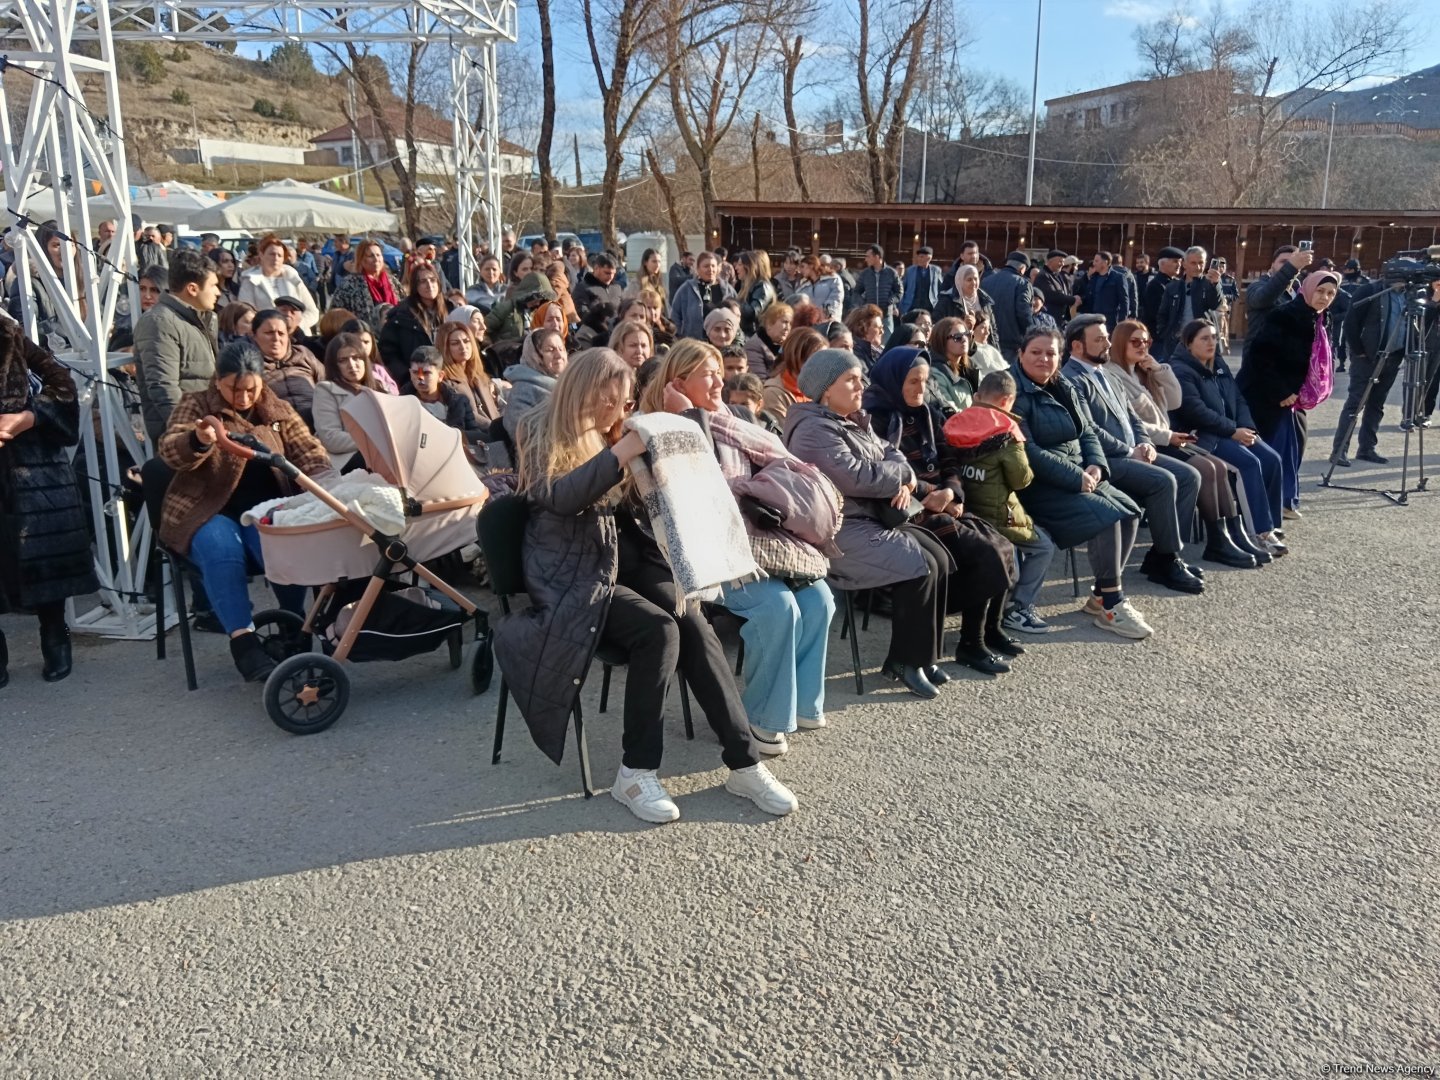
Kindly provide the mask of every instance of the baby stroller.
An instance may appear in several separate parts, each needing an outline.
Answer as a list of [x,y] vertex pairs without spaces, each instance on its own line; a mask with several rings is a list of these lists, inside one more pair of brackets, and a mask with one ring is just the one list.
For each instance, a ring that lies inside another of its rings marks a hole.
[[[319,587],[319,594],[295,637],[298,650],[278,664],[265,683],[264,700],[268,714],[279,727],[294,734],[315,734],[331,726],[344,712],[350,693],[345,661],[404,660],[449,643],[452,668],[460,666],[464,626],[473,619],[477,644],[471,680],[479,693],[488,683],[491,658],[487,615],[420,562],[448,554],[473,541],[476,516],[489,495],[463,452],[463,435],[426,411],[417,399],[362,391],[342,406],[342,423],[357,443],[367,468],[379,478],[369,489],[389,528],[378,527],[355,507],[337,499],[280,454],[273,453],[252,437],[229,434],[212,418],[223,451],[276,468],[331,512],[300,495],[269,505],[255,521],[260,536],[267,578],[276,583]],[[398,574],[413,573],[417,587],[405,588]],[[311,651],[311,634],[319,639],[320,651]],[[438,596],[418,585],[429,584]]]

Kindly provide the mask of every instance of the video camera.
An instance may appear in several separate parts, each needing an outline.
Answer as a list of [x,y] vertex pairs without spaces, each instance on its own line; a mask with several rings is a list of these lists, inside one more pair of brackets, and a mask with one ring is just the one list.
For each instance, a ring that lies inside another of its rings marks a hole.
[[1427,248],[1398,252],[1383,263],[1381,269],[1385,283],[1427,284],[1440,280],[1440,245],[1433,245]]

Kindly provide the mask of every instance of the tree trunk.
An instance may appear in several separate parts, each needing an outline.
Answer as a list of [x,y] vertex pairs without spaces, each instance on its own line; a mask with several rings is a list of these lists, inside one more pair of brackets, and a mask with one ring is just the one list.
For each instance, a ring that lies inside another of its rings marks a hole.
[[617,152],[607,156],[602,182],[599,206],[600,227],[605,247],[611,251],[618,252],[617,202],[619,179],[623,164],[623,157]]
[[758,203],[761,199],[761,174],[759,152],[759,134],[761,122],[761,116],[757,111],[753,121],[751,137],[753,173],[753,199]]
[[[795,85],[799,66],[803,53],[803,36],[797,35],[791,47],[782,43],[784,85],[783,90],[784,112],[788,129],[789,154],[801,202],[808,203],[811,199],[805,172],[801,137],[794,105]],[[757,202],[759,197],[757,188]]]
[[[395,131],[385,111],[385,104],[377,87],[369,76],[367,66],[361,62],[361,55],[354,44],[346,42],[346,48],[350,63],[350,73],[360,87],[368,108],[380,132],[394,174],[400,186],[402,206],[408,235],[415,236],[418,226],[418,210],[415,197],[413,172],[400,157]],[[413,104],[406,125],[408,131],[413,122]],[[415,153],[411,142],[411,155]],[[412,61],[412,67],[419,66]]]
[[685,239],[672,188],[660,167],[660,163],[653,149],[647,147],[646,154],[652,174],[666,204],[666,211],[676,243],[675,261],[678,261],[680,253],[686,250]]
[[556,95],[556,84],[550,11],[550,0],[536,0],[540,26],[542,61],[542,79],[544,103],[537,151],[540,179],[542,228],[547,238],[553,241],[558,232],[555,210],[555,194],[556,182],[551,159]]

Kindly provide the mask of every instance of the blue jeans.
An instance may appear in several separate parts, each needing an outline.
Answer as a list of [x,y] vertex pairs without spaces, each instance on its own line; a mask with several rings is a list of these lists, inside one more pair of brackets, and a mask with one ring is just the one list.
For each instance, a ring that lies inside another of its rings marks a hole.
[[1035,529],[1035,538],[1030,541],[1017,541],[1013,542],[1019,565],[1019,579],[1011,594],[1010,606],[1022,609],[1033,606],[1045,581],[1047,573],[1056,549],[1053,541],[1045,531],[1037,525]]
[[1298,420],[1292,409],[1284,409],[1273,431],[1262,433],[1262,437],[1280,457],[1282,466],[1282,506],[1294,509],[1299,506],[1299,472],[1301,461],[1301,445],[1297,426]]
[[772,577],[740,587],[725,587],[719,603],[744,621],[740,633],[745,645],[745,688],[741,698],[751,726],[769,732],[790,732],[796,729],[796,716],[819,720],[823,715],[824,684],[829,628],[835,609],[833,594],[822,580],[796,592]]
[[1248,448],[1231,439],[1221,438],[1211,453],[1239,472],[1255,533],[1267,533],[1280,524],[1282,515],[1282,460],[1276,450],[1260,439]]
[[[216,615],[227,634],[253,627],[247,578],[250,574],[264,571],[258,531],[252,526],[243,526],[236,520],[217,514],[201,526],[193,536],[187,558],[200,574]],[[272,585],[281,607],[304,616],[306,595],[305,586]]]

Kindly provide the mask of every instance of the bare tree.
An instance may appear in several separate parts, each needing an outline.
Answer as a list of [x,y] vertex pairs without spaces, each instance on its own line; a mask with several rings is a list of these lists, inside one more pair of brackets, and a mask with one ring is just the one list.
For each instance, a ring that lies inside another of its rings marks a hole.
[[546,236],[553,239],[557,234],[555,203],[556,178],[553,171],[551,154],[554,131],[554,119],[556,99],[556,86],[550,0],[536,0],[540,28],[542,81],[544,99],[540,132],[536,150],[541,190],[541,206],[542,228]]
[[[599,211],[601,229],[607,246],[617,247],[616,202],[626,145],[636,132],[636,124],[656,90],[664,84],[674,69],[670,58],[724,39],[744,20],[748,7],[746,0],[693,0],[687,5],[678,5],[672,0],[581,0],[581,12],[588,48],[602,102],[602,122],[605,156]],[[678,50],[669,47],[672,36],[682,39]]]
[[1296,122],[1307,105],[1362,78],[1389,70],[1404,56],[1409,18],[1403,6],[1387,3],[1355,4],[1333,0],[1301,10],[1256,3],[1234,15],[1217,4],[1204,20],[1183,24],[1175,54],[1182,58],[1179,74],[1187,75],[1171,103],[1172,130],[1143,150],[1143,154],[1171,162],[1171,196],[1197,204],[1215,200],[1235,207],[1270,201],[1284,186],[1285,175],[1301,158]]
[[867,163],[871,198],[876,202],[893,202],[898,195],[900,145],[925,52],[925,42],[937,0],[903,0],[897,3],[875,5],[880,17],[872,18],[872,0],[858,0],[858,42],[853,55],[858,82],[861,129]]
[[789,156],[802,203],[812,201],[805,173],[803,136],[796,117],[795,102],[799,68],[805,54],[805,43],[803,35],[797,34],[792,38],[781,38],[779,49],[782,62],[782,98],[788,133]]
[[1142,62],[1141,78],[1168,78],[1193,69],[1194,61],[1191,47],[1186,30],[1192,19],[1185,7],[1177,3],[1171,10],[1152,22],[1137,26],[1132,35]]
[[[766,55],[762,46],[774,11],[762,11],[758,5],[751,18],[705,44],[687,48],[678,35],[668,37],[665,61],[669,74],[666,80],[675,127],[699,175],[705,229],[715,220],[715,152],[730,131]],[[688,0],[674,0],[669,17],[673,24],[683,21],[682,11]],[[725,20],[731,12],[720,12],[719,17]]]
[[646,156],[653,176],[664,200],[666,212],[676,244],[676,258],[685,249],[686,245],[684,232],[676,197],[672,186],[661,167],[661,164],[653,147],[646,147]]
[[[419,232],[419,211],[415,188],[418,162],[418,150],[415,129],[417,86],[426,45],[416,41],[399,48],[389,63],[381,56],[348,41],[343,44],[343,52],[330,45],[320,46],[346,74],[353,78],[385,148],[385,153],[399,186],[406,231],[413,236]],[[391,67],[404,71],[402,127],[398,135],[392,112],[396,105]],[[406,153],[402,155],[399,148],[399,136],[406,140]],[[344,25],[344,16],[338,12],[331,14],[339,24]]]

